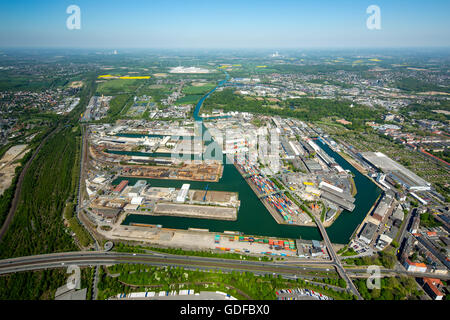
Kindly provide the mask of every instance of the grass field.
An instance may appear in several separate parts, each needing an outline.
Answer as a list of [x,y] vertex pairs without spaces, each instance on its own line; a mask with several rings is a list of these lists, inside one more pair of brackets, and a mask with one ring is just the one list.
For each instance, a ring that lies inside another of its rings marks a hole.
[[181,98],[176,101],[176,104],[196,104],[202,97],[202,95],[186,95],[185,97]]
[[210,91],[215,87],[215,85],[210,83],[207,83],[207,84],[200,86],[188,86],[183,88],[182,92],[187,95],[200,95],[205,94]]
[[109,80],[98,84],[97,93],[107,95],[115,95],[121,93],[134,93],[136,90],[144,80],[126,79],[115,79],[113,80]]
[[[99,274],[100,281],[98,285],[99,293],[98,299],[106,299],[120,293],[124,293],[148,291],[176,291],[189,289],[197,291],[214,291],[219,290],[227,293],[239,299],[271,300],[276,299],[275,290],[282,288],[294,288],[301,287],[316,290],[335,299],[353,299],[350,293],[335,291],[328,287],[324,288],[308,283],[302,279],[292,280],[284,279],[270,275],[260,276],[260,277],[248,272],[242,273],[234,271],[230,273],[222,273],[221,271],[209,270],[205,272],[197,270],[193,271],[177,267],[178,268],[169,267],[165,268],[142,265],[129,265],[119,264],[105,268],[101,267]],[[334,283],[333,279],[324,279]],[[118,275],[113,277],[110,275]]]

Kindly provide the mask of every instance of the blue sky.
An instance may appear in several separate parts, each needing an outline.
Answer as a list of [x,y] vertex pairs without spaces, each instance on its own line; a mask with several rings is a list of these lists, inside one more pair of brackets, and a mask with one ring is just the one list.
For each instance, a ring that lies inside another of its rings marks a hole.
[[[216,1],[182,0],[108,0],[39,0],[16,0],[0,2],[0,46],[103,48],[294,48],[323,47],[395,47],[450,46],[450,21],[447,17],[450,10],[450,0],[368,1],[331,1],[239,0]],[[81,30],[68,30],[66,26],[66,8],[73,3],[81,8]],[[366,26],[367,15],[366,8],[373,3],[381,8],[381,30],[368,30]]]

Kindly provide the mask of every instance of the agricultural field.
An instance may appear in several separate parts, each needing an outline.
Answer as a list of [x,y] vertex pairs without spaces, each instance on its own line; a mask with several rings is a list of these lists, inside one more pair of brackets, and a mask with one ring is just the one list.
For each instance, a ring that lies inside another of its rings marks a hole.
[[194,83],[190,86],[187,86],[183,88],[182,92],[186,95],[201,95],[205,94],[214,88],[217,85],[210,83]]
[[179,99],[174,103],[176,104],[196,104],[202,97],[202,95],[186,95],[186,96]]
[[147,80],[125,79],[114,79],[112,80],[107,80],[98,83],[97,92],[98,95],[114,95],[126,93],[135,93],[138,88]]

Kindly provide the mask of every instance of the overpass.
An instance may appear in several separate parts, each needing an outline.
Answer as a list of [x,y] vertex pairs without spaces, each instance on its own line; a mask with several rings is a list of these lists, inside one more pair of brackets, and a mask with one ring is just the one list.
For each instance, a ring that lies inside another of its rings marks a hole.
[[[194,256],[175,255],[155,252],[150,254],[127,253],[98,251],[80,251],[78,252],[66,252],[20,257],[0,260],[0,274],[6,274],[25,271],[30,271],[44,269],[67,267],[69,265],[87,266],[98,265],[106,265],[123,263],[140,264],[146,264],[160,266],[178,266],[187,268],[212,269],[218,269],[228,271],[232,271],[251,272],[259,274],[273,274],[287,276],[303,276],[307,272],[313,271],[318,272],[330,271],[330,269],[336,267],[335,262],[329,261],[285,261],[273,262],[240,260],[217,258]],[[428,277],[439,278],[445,280],[450,280],[450,275],[443,275],[427,273],[415,273],[404,270],[399,270],[380,268],[381,273],[385,276],[401,275],[419,277]],[[366,277],[370,276],[365,267],[357,267],[353,268],[346,268],[346,275],[350,274],[353,277]]]
[[[342,265],[342,264],[335,251],[324,227],[320,220],[314,214],[312,216],[315,222],[318,227],[322,237],[324,241],[328,252],[331,259],[331,262],[335,267],[340,277],[345,280],[348,287],[352,292],[359,300],[363,300],[362,296],[361,296],[353,282],[351,281]],[[300,203],[303,202],[293,193],[290,194]]]

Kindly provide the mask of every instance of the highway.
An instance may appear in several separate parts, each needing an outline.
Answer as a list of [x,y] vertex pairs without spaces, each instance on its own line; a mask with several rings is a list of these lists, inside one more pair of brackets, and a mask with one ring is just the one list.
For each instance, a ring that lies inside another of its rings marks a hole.
[[[269,262],[226,259],[204,257],[173,255],[161,253],[147,254],[138,254],[113,252],[95,251],[87,252],[71,252],[40,255],[0,260],[0,274],[22,271],[54,267],[59,267],[72,264],[79,265],[92,265],[122,263],[132,263],[155,264],[185,266],[190,266],[239,270],[246,271],[262,271],[267,273],[288,274],[298,274],[305,272],[306,268],[297,265]],[[308,261],[301,264],[307,265],[309,270],[324,271],[324,263],[327,269],[331,267],[329,262],[322,263],[313,261]]]
[[[270,274],[281,275],[287,278],[294,278],[298,276],[305,276],[305,272],[323,272],[328,271],[335,266],[334,262],[326,261],[322,262],[316,261],[300,261],[296,264],[284,262],[272,262],[239,260],[178,255],[174,255],[162,253],[146,254],[96,251],[65,252],[22,257],[0,260],[0,274],[4,274],[34,270],[65,267],[69,265],[74,265],[83,266],[117,264],[118,263],[146,264],[158,266],[178,266],[186,268],[211,269],[219,269],[223,271],[231,271],[252,272],[256,274]],[[428,276],[445,280],[449,280],[450,276],[424,273],[412,273],[405,270],[397,270],[381,268],[381,273],[385,275],[403,275],[421,277]],[[347,279],[349,274],[353,277],[369,277],[366,267],[346,268]]]

